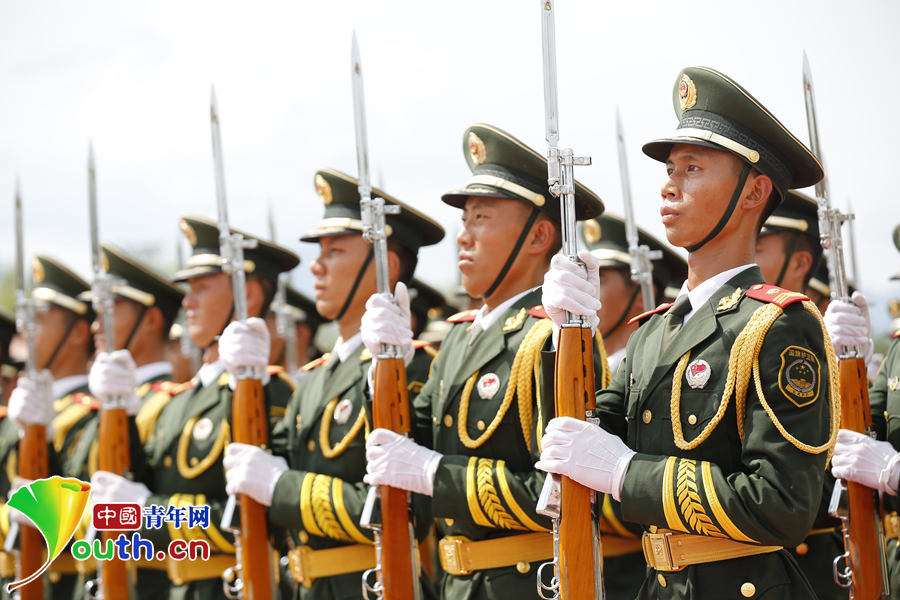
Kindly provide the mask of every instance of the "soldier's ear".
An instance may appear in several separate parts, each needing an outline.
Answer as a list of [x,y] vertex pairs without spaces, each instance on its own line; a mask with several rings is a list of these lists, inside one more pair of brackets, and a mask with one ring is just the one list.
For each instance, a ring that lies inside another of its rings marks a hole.
[[399,280],[400,275],[401,263],[400,259],[396,252],[389,249],[387,253],[388,265],[388,274],[391,285],[392,292],[394,287]]
[[161,335],[165,333],[167,336],[168,332],[162,331],[164,326],[165,320],[159,307],[155,306],[151,306],[147,310],[143,317],[141,327],[149,327],[151,332],[155,335]]
[[556,238],[556,226],[547,218],[540,217],[532,226],[527,246],[527,253],[530,255],[544,255],[550,250],[554,243]]
[[771,178],[755,171],[748,179],[741,202],[741,207],[745,210],[755,210],[760,207],[764,209],[773,190],[773,184]]

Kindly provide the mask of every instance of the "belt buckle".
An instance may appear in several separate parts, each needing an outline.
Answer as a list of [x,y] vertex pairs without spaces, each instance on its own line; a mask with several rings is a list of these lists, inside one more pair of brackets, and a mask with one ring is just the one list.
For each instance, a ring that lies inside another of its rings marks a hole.
[[672,532],[665,532],[663,533],[644,533],[647,543],[644,544],[644,552],[649,566],[659,571],[679,571],[682,567],[676,565],[673,559],[669,541]]
[[463,544],[468,539],[461,536],[448,536],[443,538],[439,541],[440,557],[441,565],[446,572],[452,575],[469,575],[472,571],[463,568],[462,549]]
[[310,550],[307,546],[299,546],[288,552],[289,569],[295,580],[309,590],[312,583],[312,578],[306,577],[307,567],[307,560]]

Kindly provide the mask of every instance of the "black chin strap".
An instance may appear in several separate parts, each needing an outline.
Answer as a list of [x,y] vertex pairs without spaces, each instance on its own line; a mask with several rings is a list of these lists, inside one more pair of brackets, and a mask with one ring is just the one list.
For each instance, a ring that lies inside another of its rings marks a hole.
[[130,346],[137,331],[143,319],[149,308],[149,307],[141,304],[141,309],[128,335],[124,344],[123,348],[130,351]]
[[338,321],[343,317],[350,306],[352,301],[355,296],[362,279],[366,271],[374,256],[374,246],[369,251],[369,252],[356,277],[345,301],[334,321]]
[[51,369],[52,365],[58,356],[65,342],[79,319],[76,315],[70,322],[62,336],[58,342],[54,350],[43,369]]
[[799,236],[799,232],[793,231],[787,248],[785,252],[785,257],[780,272],[774,285],[781,286],[785,274],[792,256],[796,248]]
[[502,282],[515,260],[532,226],[539,215],[539,211],[532,206],[532,210],[515,244],[502,268],[492,284],[482,297],[486,298],[490,297]]
[[739,199],[742,191],[747,179],[751,168],[749,164],[745,162],[735,190],[725,211],[719,221],[710,233],[698,244],[686,248],[688,252],[695,252],[717,236],[725,226],[731,217]]
[[220,329],[220,331],[212,340],[208,345],[204,347],[204,352],[212,347],[213,345],[218,343],[219,339],[227,326],[231,322],[234,315],[234,302],[232,305],[224,324]]
[[[605,339],[615,331],[622,325],[631,309],[641,289],[640,285],[635,284],[634,289],[627,304],[615,324],[606,331],[602,333],[602,337]],[[643,307],[647,310],[651,310],[653,307]]]

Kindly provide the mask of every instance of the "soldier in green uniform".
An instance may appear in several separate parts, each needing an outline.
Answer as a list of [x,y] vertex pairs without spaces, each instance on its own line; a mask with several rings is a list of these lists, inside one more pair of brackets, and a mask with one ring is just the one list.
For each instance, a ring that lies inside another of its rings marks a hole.
[[[16,325],[15,318],[4,311],[0,309],[0,406],[6,406],[8,398],[15,384],[19,369],[11,354],[11,345],[12,339],[16,333]],[[5,491],[2,495],[5,497]]]
[[[87,478],[81,469],[81,461],[72,459],[72,453],[84,434],[84,427],[92,418],[91,410],[96,404],[88,390],[88,364],[93,352],[90,326],[94,316],[90,303],[79,299],[79,295],[89,290],[89,284],[60,262],[45,256],[36,256],[32,265],[33,297],[38,303],[35,319],[35,350],[34,363],[41,376],[53,379],[50,398],[43,398],[38,386],[27,377],[21,377],[10,399],[9,416],[21,429],[29,424],[52,425],[52,436],[48,429],[50,475]],[[55,598],[69,598],[73,592],[77,578],[76,561],[67,553],[63,553],[54,563],[47,574],[52,586],[45,585],[45,590]],[[7,467],[17,464],[16,452],[7,456]]]
[[[290,572],[297,585],[293,597],[324,599],[359,598],[362,571],[376,565],[371,532],[359,525],[366,496],[364,442],[372,421],[366,412],[368,393],[367,379],[373,355],[364,345],[359,326],[366,308],[366,300],[376,289],[372,246],[363,238],[357,179],[336,171],[322,169],[315,174],[315,186],[326,213],[316,228],[300,237],[302,241],[319,243],[319,256],[311,265],[318,313],[336,323],[340,334],[333,351],[303,367],[309,373],[301,380],[284,419],[276,429],[272,449],[288,461],[245,445],[233,444],[225,451],[229,492],[246,493],[269,507],[269,520],[290,530],[295,549],[289,553]],[[401,298],[406,296],[405,282],[410,280],[416,267],[419,248],[439,242],[444,236],[443,228],[424,214],[375,188],[371,194],[385,199],[385,204],[401,206],[399,215],[386,215],[389,277]],[[406,350],[409,395],[412,399],[426,377],[434,352],[428,345],[410,342]],[[430,524],[424,512],[417,510],[417,528],[422,535]]]
[[[840,430],[834,452],[832,471],[834,477],[859,483],[882,492],[883,525],[890,585],[890,598],[900,599],[900,504],[897,496],[900,474],[900,427],[900,332],[893,334],[893,340],[875,381],[869,388],[869,397],[873,427],[877,435],[877,440],[849,430]],[[859,330],[855,332],[845,329],[833,340],[836,344],[861,346],[868,343],[867,335]],[[893,230],[893,242],[900,252],[900,224]],[[891,279],[900,280],[900,273]]]
[[[546,159],[504,131],[491,125],[471,125],[463,134],[463,152],[472,174],[465,187],[443,195],[442,201],[462,210],[462,228],[457,236],[461,280],[469,296],[483,299],[483,307],[449,317],[452,326],[416,404],[416,442],[379,428],[367,440],[367,483],[387,485],[431,496],[440,539],[438,551],[444,573],[440,583],[441,598],[535,598],[537,564],[553,557],[550,520],[534,510],[545,476],[534,469],[544,422],[553,412],[553,398],[540,398],[541,372],[540,348],[552,331],[540,302],[540,283],[549,261],[561,246],[558,200],[549,194],[546,183]],[[604,210],[600,198],[576,181],[576,213],[580,220],[596,216]],[[408,316],[399,310],[383,311],[379,331],[408,326]]]
[[[193,250],[184,267],[173,276],[174,282],[187,282],[190,288],[182,302],[187,314],[187,328],[192,340],[204,349],[204,364],[193,379],[182,385],[163,389],[147,398],[135,420],[149,471],[141,483],[103,471],[92,478],[94,496],[108,502],[137,502],[149,507],[175,508],[210,505],[209,528],[189,528],[188,521],[165,523],[162,528],[143,527],[139,533],[161,550],[173,539],[208,541],[212,553],[209,561],[138,561],[139,567],[168,571],[171,582],[167,597],[174,599],[224,598],[221,573],[235,563],[233,539],[219,527],[226,498],[222,453],[231,435],[231,372],[238,367],[266,365],[269,347],[267,333],[261,317],[272,303],[278,274],[296,266],[300,260],[290,251],[257,238],[257,247],[245,250],[247,309],[251,318],[244,324],[233,323],[233,296],[229,274],[222,272],[217,223],[187,216],[179,224]],[[294,388],[280,368],[268,369],[263,381],[265,398],[271,419],[280,417]]]
[[[277,295],[265,319],[270,334],[271,346],[269,364],[284,367],[291,378],[296,382],[308,372],[299,368],[318,357],[319,353],[314,342],[319,326],[326,322],[316,311],[315,302],[288,284],[285,288],[285,296],[284,305],[280,304]],[[294,348],[289,351],[286,338],[279,334],[278,314],[282,315],[283,326],[293,328],[294,332],[293,338]],[[292,353],[294,365],[288,358]]]
[[[835,358],[818,310],[805,296],[766,284],[753,260],[760,225],[789,189],[811,185],[824,175],[815,157],[745,90],[725,75],[704,67],[688,67],[680,73],[674,87],[674,106],[681,123],[673,136],[645,144],[644,153],[666,164],[668,177],[661,190],[661,216],[670,244],[688,249],[688,278],[673,306],[664,305],[644,316],[645,322],[629,339],[625,358],[609,388],[597,394],[598,426],[574,419],[556,418],[547,426],[539,468],[568,477],[620,500],[623,519],[642,525],[648,572],[638,599],[815,598],[815,593],[787,549],[801,543],[815,520],[839,415]],[[557,320],[561,310],[590,315],[597,310],[596,290],[581,270],[555,261],[544,284],[546,310]]]

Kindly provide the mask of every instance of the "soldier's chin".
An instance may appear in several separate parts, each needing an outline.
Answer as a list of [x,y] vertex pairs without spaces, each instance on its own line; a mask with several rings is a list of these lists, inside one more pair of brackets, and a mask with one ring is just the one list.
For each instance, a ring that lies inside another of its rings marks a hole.
[[483,282],[474,279],[464,273],[461,273],[461,285],[468,295],[473,298],[481,298],[487,289],[487,285]]

